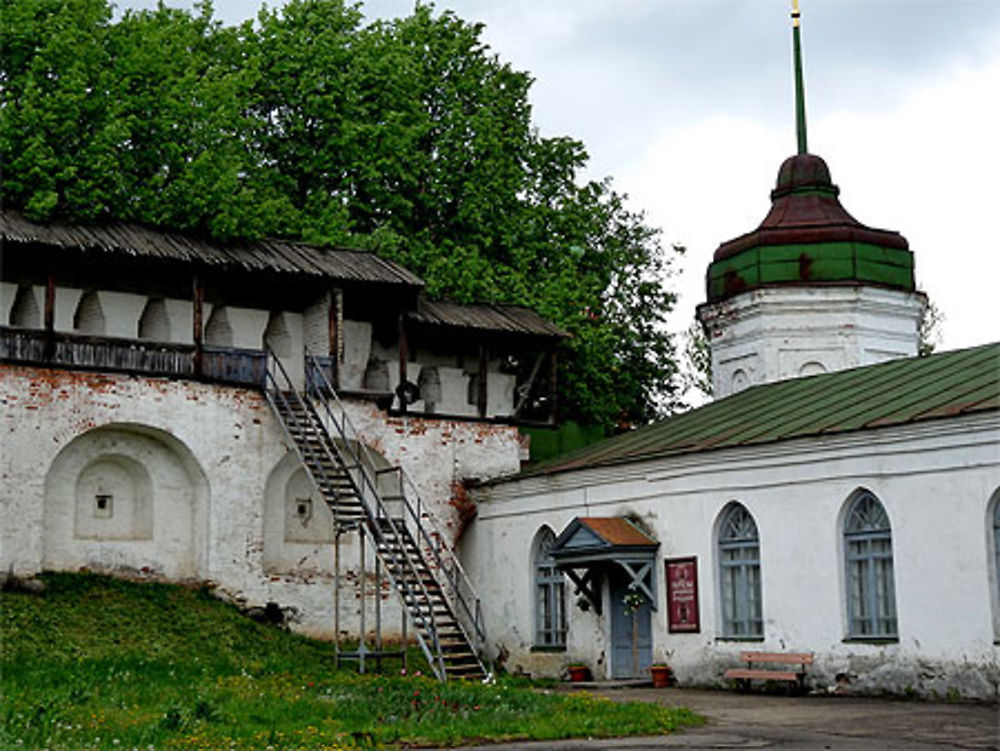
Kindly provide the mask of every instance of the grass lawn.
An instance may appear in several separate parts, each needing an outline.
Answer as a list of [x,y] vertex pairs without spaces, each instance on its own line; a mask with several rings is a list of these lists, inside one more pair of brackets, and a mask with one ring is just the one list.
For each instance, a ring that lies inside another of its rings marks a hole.
[[585,694],[551,693],[521,681],[501,677],[495,685],[441,683],[419,675],[400,676],[399,661],[386,661],[385,674],[358,676],[352,663],[334,671],[331,645],[257,624],[204,591],[157,583],[139,584],[86,574],[49,574],[43,596],[10,592],[0,594],[0,749],[114,749],[262,749],[368,749],[431,745],[456,745],[473,740],[534,739],[659,734],[700,720],[689,712],[642,704],[615,703]]

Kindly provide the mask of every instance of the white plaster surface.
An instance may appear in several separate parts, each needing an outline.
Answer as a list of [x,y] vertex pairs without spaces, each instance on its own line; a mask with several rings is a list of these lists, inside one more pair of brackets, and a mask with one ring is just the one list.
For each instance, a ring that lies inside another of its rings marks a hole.
[[922,293],[909,293],[867,286],[797,286],[756,289],[718,303],[702,306],[698,314],[710,337],[714,395],[719,398],[752,385],[822,372],[832,372],[917,354],[919,323],[926,300]]
[[[48,568],[75,570],[79,568],[214,582],[223,595],[254,606],[273,601],[288,609],[295,629],[318,636],[332,638],[334,618],[333,554],[329,535],[316,526],[306,534],[286,534],[288,502],[303,493],[299,466],[262,394],[252,390],[175,380],[0,365],[0,568],[27,575]],[[518,470],[519,453],[516,429],[507,426],[418,418],[389,418],[372,403],[358,401],[345,404],[362,440],[408,471],[430,510],[440,511],[448,534],[459,535],[461,514],[452,501],[455,483],[467,477],[488,478]],[[361,608],[365,608],[367,631],[374,627],[376,601],[382,606],[383,636],[399,634],[400,618],[394,595],[384,589],[376,599],[371,578],[374,562],[369,549],[365,598],[360,598],[357,535],[342,540],[341,629],[357,633]],[[94,519],[91,503],[98,491],[116,496],[112,519]],[[319,525],[330,511],[314,503],[314,519]],[[149,512],[152,522],[145,526],[138,517]],[[80,528],[77,524],[85,510],[88,515]]]
[[[1000,417],[995,413],[836,437],[797,440],[774,446],[745,447],[502,483],[477,491],[478,515],[462,547],[472,578],[481,584],[492,649],[509,651],[508,668],[543,674],[558,673],[568,659],[582,659],[603,668],[608,623],[569,604],[569,649],[556,660],[532,652],[531,540],[544,524],[559,532],[576,516],[639,515],[660,541],[656,562],[659,611],[653,614],[654,659],[668,659],[682,684],[719,684],[725,668],[737,666],[741,649],[815,652],[817,662],[808,673],[812,686],[832,686],[838,674],[846,674],[858,690],[949,694],[995,698],[1000,677],[995,627],[997,607],[990,500],[1000,487]],[[899,639],[889,644],[847,642],[841,511],[853,491],[860,487],[873,491],[884,505],[891,520]],[[714,526],[727,502],[741,502],[754,516],[760,537],[764,635],[762,641],[725,641],[718,638],[721,631]],[[663,559],[696,555],[698,563],[701,633],[672,635],[667,631]]]

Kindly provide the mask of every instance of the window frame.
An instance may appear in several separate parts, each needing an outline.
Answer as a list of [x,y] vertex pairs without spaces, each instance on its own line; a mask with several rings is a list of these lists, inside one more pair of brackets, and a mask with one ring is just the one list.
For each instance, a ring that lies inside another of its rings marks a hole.
[[532,553],[532,594],[534,622],[534,648],[545,650],[564,650],[567,644],[568,622],[567,616],[565,575],[557,569],[550,552],[556,538],[551,529],[545,527],[537,534]]
[[721,513],[716,540],[720,612],[720,630],[722,639],[754,641],[762,639],[764,634],[761,566],[760,561],[760,540],[759,529],[753,516],[743,504],[733,501],[725,507]]
[[987,545],[990,569],[989,573],[991,608],[994,638],[994,643],[1000,644],[1000,487],[991,494],[988,502],[986,519],[987,533]]
[[894,563],[891,522],[884,504],[873,492],[862,489],[852,494],[846,505],[841,529],[844,560],[844,587],[846,618],[846,641],[897,641],[899,637],[898,612],[896,605]]

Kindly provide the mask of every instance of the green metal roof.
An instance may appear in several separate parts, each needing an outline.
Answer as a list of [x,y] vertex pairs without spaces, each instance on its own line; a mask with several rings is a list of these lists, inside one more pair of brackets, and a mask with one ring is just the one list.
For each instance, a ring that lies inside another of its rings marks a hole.
[[529,468],[512,479],[643,460],[666,455],[768,443],[797,438],[838,434],[1000,409],[1000,342],[918,358],[906,358],[854,369],[755,386],[728,397]]

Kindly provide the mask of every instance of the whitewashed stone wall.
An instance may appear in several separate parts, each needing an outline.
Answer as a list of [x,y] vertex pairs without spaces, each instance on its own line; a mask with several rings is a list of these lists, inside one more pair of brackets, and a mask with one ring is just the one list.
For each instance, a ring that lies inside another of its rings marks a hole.
[[[333,557],[329,529],[321,527],[330,512],[314,502],[312,529],[289,530],[288,503],[304,494],[301,472],[263,395],[252,390],[185,381],[2,365],[0,369],[0,568],[24,575],[48,569],[89,569],[167,578],[212,581],[223,594],[254,606],[273,601],[290,610],[295,629],[318,636],[333,637]],[[456,535],[460,532],[462,504],[453,487],[464,478],[487,479],[519,469],[517,430],[508,426],[415,418],[389,419],[372,404],[358,401],[347,405],[363,441],[408,471],[423,497]],[[356,634],[361,605],[365,606],[369,630],[374,624],[374,597],[359,600],[357,537],[343,539],[342,556],[345,588],[341,602],[342,629]],[[394,595],[382,591],[384,635],[398,633],[400,621]],[[99,496],[110,496],[111,512],[97,508]]]
[[[575,608],[571,584],[567,584],[570,623],[567,650],[562,656],[531,652],[534,625],[531,556],[531,541],[544,524],[558,533],[576,516],[639,515],[660,541],[656,566],[659,610],[653,614],[653,659],[668,659],[683,685],[718,685],[726,668],[738,666],[741,649],[815,652],[817,662],[809,671],[809,684],[822,688],[836,685],[838,675],[852,691],[996,698],[1000,679],[997,621],[998,604],[993,535],[993,504],[1000,500],[1000,417],[995,413],[834,437],[791,441],[777,445],[725,450],[501,483],[477,492],[478,515],[462,546],[473,580],[480,582],[492,649],[509,652],[508,669],[557,675],[569,659],[583,659],[604,675],[609,618]],[[872,491],[884,505],[891,523],[899,639],[889,645],[847,641],[842,514],[850,495],[859,487]],[[740,501],[754,517],[760,538],[764,633],[762,641],[722,641],[715,531],[719,515],[730,501]],[[663,558],[697,556],[701,633],[668,634]]]
[[862,366],[917,354],[919,323],[926,300],[922,293],[910,293],[859,285],[855,286],[776,287],[752,290],[721,302],[700,306],[698,315],[708,334],[711,350],[714,397],[720,398],[752,385]]

